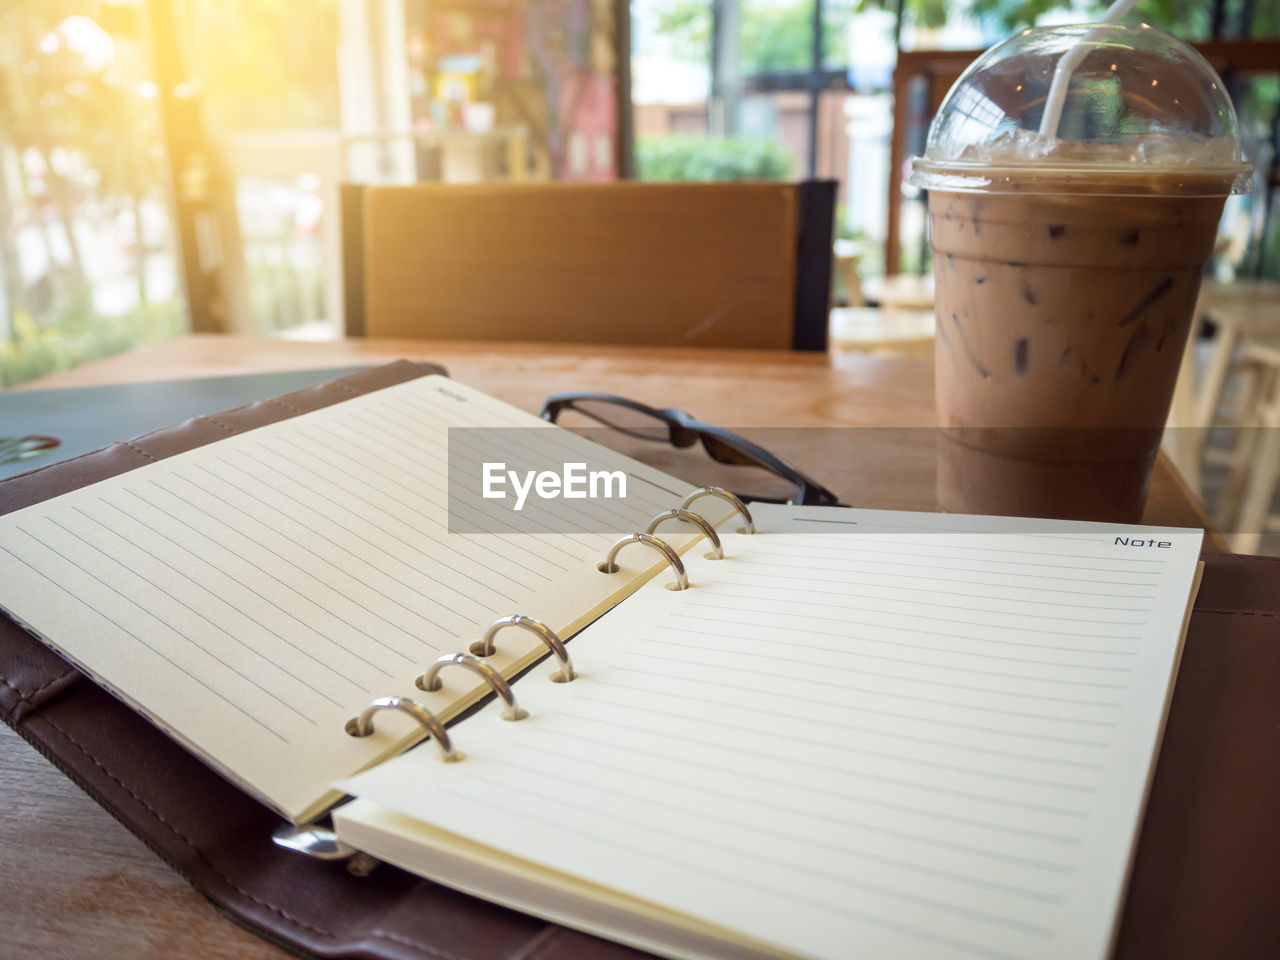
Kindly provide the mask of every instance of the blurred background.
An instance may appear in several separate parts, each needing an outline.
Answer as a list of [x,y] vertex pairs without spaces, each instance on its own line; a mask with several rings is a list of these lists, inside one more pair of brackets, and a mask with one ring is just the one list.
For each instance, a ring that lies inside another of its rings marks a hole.
[[[840,182],[836,249],[848,266],[837,292],[856,303],[859,282],[931,270],[922,198],[902,182],[908,157],[921,149],[929,120],[952,81],[982,48],[1027,25],[1087,21],[1102,5],[1067,0],[569,0],[0,0],[0,387],[186,331],[234,331],[322,339],[342,335],[339,183],[457,182],[834,178]],[[1280,133],[1280,4],[1275,0],[1141,0],[1136,16],[1195,42],[1226,78],[1240,116],[1246,152],[1257,168],[1256,192],[1230,201],[1212,271],[1218,281],[1251,276],[1280,279],[1280,223],[1273,214]]]

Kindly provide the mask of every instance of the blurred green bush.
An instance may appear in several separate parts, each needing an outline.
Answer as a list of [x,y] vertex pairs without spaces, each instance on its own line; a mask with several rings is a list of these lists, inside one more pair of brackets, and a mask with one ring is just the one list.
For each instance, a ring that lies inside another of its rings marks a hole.
[[125,315],[107,317],[94,312],[88,294],[76,298],[50,322],[40,324],[25,310],[15,311],[10,339],[0,341],[0,387],[6,387],[128,350],[141,344],[171,338],[186,331],[187,319],[181,300],[144,304]]
[[794,159],[780,144],[771,141],[680,135],[672,135],[658,138],[638,138],[635,145],[636,167],[639,179],[650,181],[696,181],[781,180],[790,177]]

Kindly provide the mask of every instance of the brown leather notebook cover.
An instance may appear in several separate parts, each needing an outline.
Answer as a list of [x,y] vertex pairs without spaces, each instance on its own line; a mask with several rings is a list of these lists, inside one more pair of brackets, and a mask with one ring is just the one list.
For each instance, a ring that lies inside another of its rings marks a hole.
[[[0,615],[0,707],[4,720],[237,922],[292,950],[323,957],[453,960],[615,960],[640,953],[478,900],[384,865],[362,879],[338,864],[318,862],[273,846],[269,835],[280,819],[208,768],[132,710],[100,689],[11,621]],[[1192,619],[1119,933],[1118,958],[1280,957],[1280,928],[1271,915],[1280,895],[1280,560],[1209,555]],[[215,416],[203,417],[0,483],[0,515],[214,440],[440,369],[402,361]]]

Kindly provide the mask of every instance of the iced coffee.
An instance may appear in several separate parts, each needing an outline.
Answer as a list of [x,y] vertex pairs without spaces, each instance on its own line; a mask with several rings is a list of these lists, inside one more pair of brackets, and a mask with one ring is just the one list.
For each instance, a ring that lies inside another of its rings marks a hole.
[[[938,498],[943,510],[1134,522],[1138,519],[1225,199],[1243,180],[1234,130],[1183,138],[1164,129],[1131,130],[1129,137],[1071,140],[1006,125],[986,139],[964,144],[950,159],[918,160],[913,177],[927,187],[936,284],[936,379],[939,432]],[[1016,97],[1033,80],[1032,60],[1012,69],[997,56],[997,77],[963,76],[942,108],[995,93]],[[1141,68],[1120,66],[1121,53],[1107,50],[1083,67],[1115,74],[1114,88],[1132,68],[1141,84],[1164,59],[1162,54]],[[1230,101],[1213,95],[1210,79],[1203,86],[1210,104]],[[1174,97],[1188,88],[1186,75],[1174,82]]]

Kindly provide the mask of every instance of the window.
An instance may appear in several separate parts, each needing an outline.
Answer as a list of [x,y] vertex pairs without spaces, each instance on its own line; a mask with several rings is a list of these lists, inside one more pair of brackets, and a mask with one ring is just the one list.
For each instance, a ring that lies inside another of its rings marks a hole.
[[23,4],[7,12],[0,35],[6,69],[0,72],[0,303],[0,386],[6,386],[181,332],[186,322],[169,201],[167,159],[160,123],[157,82],[138,7],[43,2]]

